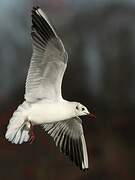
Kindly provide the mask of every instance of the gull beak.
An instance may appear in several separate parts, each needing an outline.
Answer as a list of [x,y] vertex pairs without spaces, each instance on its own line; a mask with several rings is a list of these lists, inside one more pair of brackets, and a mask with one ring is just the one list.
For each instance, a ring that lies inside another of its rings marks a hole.
[[96,115],[93,114],[89,112],[87,115],[87,117],[94,118],[96,118]]

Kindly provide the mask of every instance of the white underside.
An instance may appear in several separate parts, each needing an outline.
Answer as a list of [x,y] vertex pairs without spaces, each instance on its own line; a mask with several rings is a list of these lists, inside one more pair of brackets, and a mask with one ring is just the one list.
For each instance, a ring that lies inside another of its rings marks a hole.
[[59,121],[65,120],[71,118],[75,116],[74,108],[72,106],[70,102],[63,100],[59,102],[47,102],[43,100],[39,102],[32,105],[31,106],[27,111],[26,113],[27,115],[27,119],[33,123],[31,124],[38,124],[49,123]]

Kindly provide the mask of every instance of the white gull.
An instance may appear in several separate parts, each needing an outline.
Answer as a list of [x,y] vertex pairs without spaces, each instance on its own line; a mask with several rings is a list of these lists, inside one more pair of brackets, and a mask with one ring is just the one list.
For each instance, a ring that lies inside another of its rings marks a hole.
[[45,131],[52,136],[56,144],[64,154],[68,156],[73,162],[83,170],[88,169],[88,158],[86,144],[85,140],[82,126],[82,122],[79,116],[89,115],[92,116],[92,115],[85,106],[77,102],[70,102],[63,99],[61,92],[61,86],[64,73],[67,65],[68,57],[67,53],[61,40],[58,36],[53,28],[44,12],[38,7],[33,7],[32,14],[32,29],[31,33],[33,45],[33,53],[26,81],[25,100],[17,109],[10,120],[5,137],[13,143],[17,144],[21,144],[24,142],[33,142],[34,138],[33,127],[35,125],[42,125]]

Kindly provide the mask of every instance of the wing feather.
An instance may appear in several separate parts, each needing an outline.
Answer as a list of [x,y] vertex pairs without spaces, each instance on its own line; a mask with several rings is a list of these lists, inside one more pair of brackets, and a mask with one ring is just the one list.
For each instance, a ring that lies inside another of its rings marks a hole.
[[54,29],[50,23],[47,17],[41,9],[37,7],[34,7],[32,11],[32,24],[31,33],[33,45],[33,52],[29,69],[26,81],[25,99],[29,102],[34,102],[41,99],[45,98],[50,100],[57,101],[61,98],[62,98],[61,91],[61,86],[63,77],[67,64],[68,57],[63,44],[59,37],[57,35]]
[[82,123],[80,118],[79,118],[76,117],[71,119],[59,122],[54,123],[44,124],[43,127],[48,134],[53,138],[56,144],[60,149],[60,151],[71,159],[79,168],[84,170],[87,169],[88,169],[88,158],[86,144],[83,132]]

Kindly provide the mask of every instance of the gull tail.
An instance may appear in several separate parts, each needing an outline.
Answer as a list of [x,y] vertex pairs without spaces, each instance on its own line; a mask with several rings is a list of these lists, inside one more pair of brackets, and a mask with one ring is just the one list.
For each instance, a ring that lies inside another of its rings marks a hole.
[[27,142],[29,139],[29,130],[27,126],[26,125],[27,116],[26,115],[26,111],[29,107],[29,105],[25,102],[22,103],[24,104],[21,104],[13,114],[13,115],[10,120],[5,137],[9,141],[16,144],[22,144],[23,142]]

